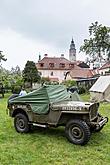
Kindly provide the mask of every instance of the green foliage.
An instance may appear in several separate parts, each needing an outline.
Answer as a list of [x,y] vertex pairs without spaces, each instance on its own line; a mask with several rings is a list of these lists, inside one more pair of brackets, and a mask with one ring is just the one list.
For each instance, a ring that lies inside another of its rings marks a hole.
[[21,86],[15,85],[13,85],[12,88],[12,93],[15,94],[19,94],[21,90]]
[[41,81],[40,80],[40,74],[39,76],[38,71],[34,62],[32,61],[27,61],[27,62],[23,71],[23,76],[24,82],[29,82],[32,88],[32,83],[37,82]]
[[79,90],[79,94],[83,94],[87,92],[85,91],[87,91],[85,87],[81,86],[78,87]]
[[56,81],[55,82],[51,82],[49,78],[50,77],[42,77],[41,80],[41,84],[54,85],[58,85],[60,83]]
[[0,95],[1,93],[3,98],[4,96],[5,90],[2,83],[0,83]]
[[66,87],[78,86],[77,85],[77,84],[75,80],[66,80],[68,81],[64,81],[63,84],[67,86]]
[[12,66],[11,70],[11,74],[14,75],[21,76],[21,74],[22,74],[19,66],[17,65],[14,69]]
[[0,63],[1,61],[1,60],[6,61],[7,59],[3,56],[6,56],[2,54],[2,51],[0,51]]
[[50,81],[49,77],[42,77],[41,80],[41,84],[45,84],[43,83],[49,84],[50,82]]
[[[107,124],[101,132],[97,133],[92,133],[91,136],[89,143],[85,146],[74,145],[68,142],[65,136],[64,132],[64,128],[61,127],[57,128],[47,128],[49,129],[41,128],[34,128],[31,133],[25,134],[20,134],[16,132],[13,126],[13,119],[9,117],[6,113],[6,108],[7,100],[9,95],[8,94],[7,98],[1,99],[0,104],[0,164],[3,165],[58,165],[95,165],[93,164],[100,165],[109,165],[110,163],[110,156],[109,152],[110,144],[110,125],[108,122]],[[104,116],[108,116],[110,119],[110,104],[108,103],[102,103],[99,110]],[[89,95],[81,95],[86,101],[89,99]]]
[[7,91],[8,90],[9,90],[13,88],[13,86],[23,86],[23,82],[24,84],[21,72],[19,67],[17,66],[16,68],[12,68],[11,71],[9,71],[1,67],[0,74],[0,80]]
[[17,76],[16,79],[16,83],[15,84],[19,86],[24,86],[24,82],[22,77],[21,76]]
[[84,44],[80,47],[80,51],[84,52],[90,56],[91,56],[93,60],[96,60],[97,58],[101,58],[105,55],[107,55],[108,59],[110,56],[110,27],[103,26],[100,24],[97,23],[99,22],[94,22],[96,23],[92,23],[90,27],[89,25],[89,32],[90,36],[89,39],[85,39],[84,42]]

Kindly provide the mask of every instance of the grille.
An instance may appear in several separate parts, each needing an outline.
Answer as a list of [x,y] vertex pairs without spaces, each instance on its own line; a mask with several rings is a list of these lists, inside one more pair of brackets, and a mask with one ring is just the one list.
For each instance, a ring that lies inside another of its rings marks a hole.
[[91,106],[90,109],[90,120],[94,120],[97,116],[98,112],[98,104],[95,104]]

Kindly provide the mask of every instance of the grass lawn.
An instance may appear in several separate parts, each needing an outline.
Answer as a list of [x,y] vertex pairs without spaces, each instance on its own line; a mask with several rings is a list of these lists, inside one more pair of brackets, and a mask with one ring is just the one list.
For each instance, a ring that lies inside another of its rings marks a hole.
[[[8,95],[7,97],[6,95],[4,99],[0,99],[0,165],[110,165],[110,123],[107,123],[107,124],[101,132],[93,134],[92,135],[90,140],[86,146],[80,146],[69,143],[66,138],[64,133],[64,129],[62,128],[56,128],[45,129],[37,128],[30,133],[26,134],[20,134],[16,132],[13,126],[13,119],[9,117],[6,113],[6,104]],[[106,116],[110,117],[110,104],[106,103],[104,103],[100,105],[100,112],[105,116]],[[85,101],[89,99],[89,95],[82,95],[82,99],[83,97]]]

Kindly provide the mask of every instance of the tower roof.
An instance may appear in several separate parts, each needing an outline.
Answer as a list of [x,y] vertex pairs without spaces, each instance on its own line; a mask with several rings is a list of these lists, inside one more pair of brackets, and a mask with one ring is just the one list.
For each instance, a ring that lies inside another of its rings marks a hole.
[[74,41],[72,36],[71,45],[70,43],[70,48],[75,48],[75,46]]
[[73,36],[72,39],[71,43],[74,43]]

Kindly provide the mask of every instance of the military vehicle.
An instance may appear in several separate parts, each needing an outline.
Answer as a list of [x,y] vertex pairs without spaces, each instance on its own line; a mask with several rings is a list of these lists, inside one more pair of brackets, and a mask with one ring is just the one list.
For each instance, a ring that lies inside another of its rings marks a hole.
[[53,127],[64,126],[65,128],[65,133],[67,138],[71,143],[75,144],[84,145],[89,141],[91,134],[91,132],[99,132],[108,121],[108,117],[102,117],[99,113],[98,111],[99,103],[84,102],[80,101],[78,94],[76,95],[71,93],[67,91],[65,87],[61,85],[49,85],[45,86],[45,85],[38,89],[32,92],[31,92],[24,96],[12,97],[8,100],[8,112],[10,116],[14,118],[14,126],[17,132],[22,133],[26,133],[30,131],[30,126],[34,125],[42,127]]

